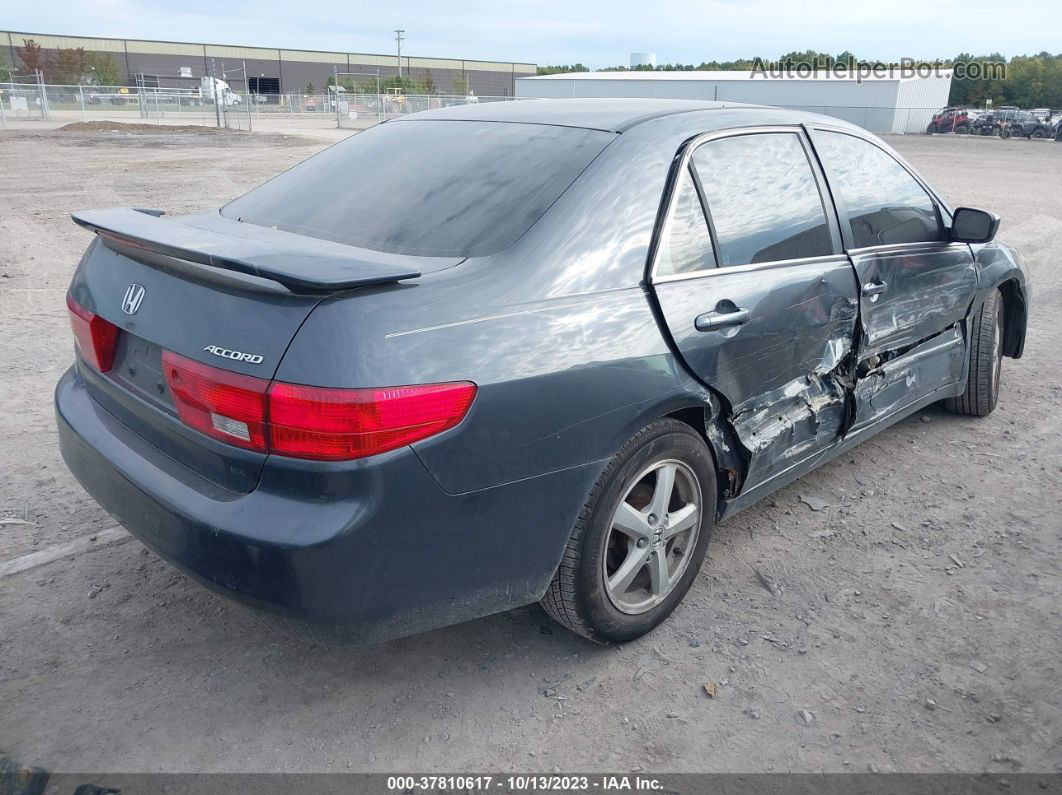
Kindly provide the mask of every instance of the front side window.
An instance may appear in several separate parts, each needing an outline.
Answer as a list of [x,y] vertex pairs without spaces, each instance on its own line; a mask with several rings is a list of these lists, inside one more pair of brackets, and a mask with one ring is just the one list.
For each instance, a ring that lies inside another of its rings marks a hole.
[[706,219],[698,193],[689,171],[685,169],[680,177],[676,189],[670,222],[661,241],[660,253],[656,268],[656,275],[665,276],[690,273],[713,268],[716,264]]
[[696,150],[693,161],[703,189],[714,228],[721,267],[830,255],[833,251],[825,211],[808,157],[797,135],[792,133],[758,133],[710,141]]
[[815,138],[815,145],[831,176],[831,186],[844,208],[850,223],[856,248],[875,246],[938,241],[943,240],[943,232],[934,202],[926,191],[901,164],[880,148],[862,139],[842,133],[819,131]]

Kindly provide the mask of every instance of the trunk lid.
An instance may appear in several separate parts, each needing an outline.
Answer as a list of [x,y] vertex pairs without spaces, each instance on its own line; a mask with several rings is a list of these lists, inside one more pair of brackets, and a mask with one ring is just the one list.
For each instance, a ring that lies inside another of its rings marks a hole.
[[71,299],[120,329],[112,370],[101,374],[83,361],[78,364],[92,397],[140,437],[182,465],[226,491],[245,492],[255,489],[266,455],[218,442],[181,423],[162,369],[162,351],[170,351],[211,366],[267,380],[272,378],[294,335],[322,298],[345,290],[356,296],[358,287],[391,283],[456,264],[460,259],[414,258],[385,254],[245,224],[213,214],[168,221],[134,210],[79,213],[74,220],[98,233],[77,270],[70,288]]

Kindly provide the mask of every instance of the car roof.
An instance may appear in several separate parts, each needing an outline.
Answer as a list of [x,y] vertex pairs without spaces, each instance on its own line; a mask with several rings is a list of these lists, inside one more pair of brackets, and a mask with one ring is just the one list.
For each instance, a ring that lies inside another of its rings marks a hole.
[[800,111],[792,111],[770,106],[731,102],[690,100],[638,98],[578,98],[574,99],[533,99],[481,102],[421,112],[400,117],[391,121],[442,120],[480,121],[542,124],[593,129],[620,133],[646,121],[675,114],[725,109],[732,112],[720,115],[719,129],[762,123],[760,118],[766,111],[771,113],[770,123],[779,124],[780,113],[791,123],[828,121],[833,124],[847,125],[837,119]]

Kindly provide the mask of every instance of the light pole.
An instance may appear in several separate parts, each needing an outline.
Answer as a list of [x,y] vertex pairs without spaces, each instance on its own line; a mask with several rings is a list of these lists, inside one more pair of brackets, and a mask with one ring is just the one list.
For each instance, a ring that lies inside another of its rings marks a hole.
[[402,68],[401,53],[404,29],[395,29],[395,40],[397,44],[398,66],[398,77],[402,78]]

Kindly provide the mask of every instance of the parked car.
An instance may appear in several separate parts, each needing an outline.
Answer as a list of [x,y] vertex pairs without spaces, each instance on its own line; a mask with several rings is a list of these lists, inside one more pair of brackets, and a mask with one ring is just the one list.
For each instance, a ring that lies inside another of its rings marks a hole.
[[998,405],[1002,358],[1023,355],[1029,279],[1019,252],[995,239],[999,218],[977,208],[954,208],[880,138],[838,119],[776,108],[644,98],[468,104],[397,118],[348,138],[213,212],[167,219],[159,211],[103,210],[75,213],[76,223],[96,233],[72,278],[67,300],[77,351],[55,394],[62,457],[88,492],[138,538],[190,576],[216,591],[288,619],[357,641],[370,641],[461,621],[539,601],[557,622],[599,643],[629,641],[652,629],[673,611],[697,576],[715,525],[901,419],[939,400],[955,414],[986,416]]

